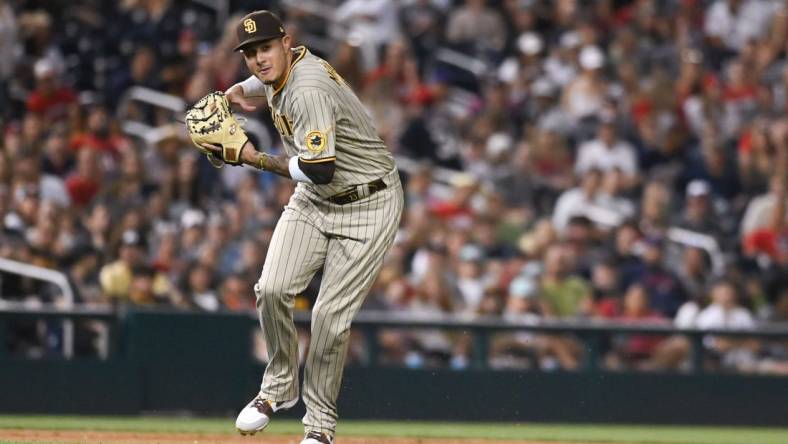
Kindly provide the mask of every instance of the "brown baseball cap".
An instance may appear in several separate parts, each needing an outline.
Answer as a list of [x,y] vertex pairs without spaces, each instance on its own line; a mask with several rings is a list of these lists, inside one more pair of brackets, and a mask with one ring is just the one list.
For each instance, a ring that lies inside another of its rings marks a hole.
[[267,10],[259,10],[248,14],[241,19],[237,27],[237,31],[238,45],[234,48],[234,52],[240,50],[245,46],[250,44],[284,36],[285,32],[282,22],[278,16]]

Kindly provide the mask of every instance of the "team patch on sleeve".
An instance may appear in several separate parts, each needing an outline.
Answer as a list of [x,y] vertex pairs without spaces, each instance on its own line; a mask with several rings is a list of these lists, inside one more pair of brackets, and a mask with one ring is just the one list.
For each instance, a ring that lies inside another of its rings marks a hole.
[[305,142],[307,148],[309,152],[318,153],[323,151],[326,145],[326,134],[318,130],[314,130],[307,133]]

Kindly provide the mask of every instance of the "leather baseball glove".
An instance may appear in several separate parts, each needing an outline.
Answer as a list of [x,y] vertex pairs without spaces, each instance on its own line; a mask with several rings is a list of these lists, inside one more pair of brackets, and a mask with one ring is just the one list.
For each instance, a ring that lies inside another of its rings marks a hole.
[[[225,163],[232,165],[241,165],[241,151],[248,138],[241,126],[232,113],[228,101],[223,92],[214,92],[205,96],[186,111],[185,122],[190,138],[199,151],[207,156],[212,165],[219,168]],[[210,144],[220,146],[221,150],[211,151],[201,144]]]

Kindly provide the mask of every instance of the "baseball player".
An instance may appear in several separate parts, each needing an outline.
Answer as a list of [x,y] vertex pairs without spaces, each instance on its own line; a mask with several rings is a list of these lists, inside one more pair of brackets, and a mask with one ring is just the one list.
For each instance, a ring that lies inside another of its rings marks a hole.
[[256,11],[244,17],[237,26],[238,44],[252,77],[226,90],[225,99],[249,111],[254,110],[250,97],[265,97],[276,127],[282,139],[286,154],[275,156],[259,151],[249,142],[238,142],[239,149],[230,154],[215,144],[202,143],[203,151],[232,164],[244,163],[299,182],[276,227],[260,278],[254,288],[260,320],[269,351],[269,359],[259,393],[238,415],[236,427],[243,434],[252,434],[265,428],[274,412],[294,406],[299,396],[297,340],[292,314],[295,296],[304,290],[318,269],[325,268],[318,298],[312,311],[311,338],[305,366],[303,396],[306,407],[304,444],[332,444],[337,418],[336,404],[348,345],[350,325],[380,269],[384,255],[392,243],[398,226],[403,205],[403,192],[393,157],[377,134],[371,118],[357,97],[331,65],[312,54],[304,47],[291,48],[292,41],[277,16],[267,11]]

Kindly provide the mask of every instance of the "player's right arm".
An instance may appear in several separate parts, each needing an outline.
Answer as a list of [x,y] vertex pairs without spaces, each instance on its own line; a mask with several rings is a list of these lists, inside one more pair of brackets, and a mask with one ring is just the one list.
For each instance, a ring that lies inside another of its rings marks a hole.
[[263,152],[257,151],[251,141],[247,141],[241,153],[241,162],[300,182],[305,182],[315,184],[326,184],[331,182],[334,174],[335,166],[333,161],[329,162],[306,163],[301,160],[299,156],[288,157],[287,155],[273,155]]
[[[240,163],[252,166],[258,169],[266,170],[287,178],[292,178],[289,167],[290,159],[287,155],[272,155],[258,150],[250,140],[247,140],[241,150],[239,161]],[[222,147],[218,145],[207,143],[201,143],[201,146],[207,151],[211,152],[220,159],[222,156]]]
[[289,157],[286,155],[272,155],[264,152],[258,151],[250,140],[245,145],[242,154],[242,161],[247,164],[256,168],[272,172],[278,175],[288,178],[292,178],[289,167]]
[[[313,164],[305,164],[301,162],[298,156],[289,157],[285,155],[272,155],[258,150],[251,141],[247,140],[241,151],[240,162],[262,170],[269,171],[286,178],[316,184],[327,184],[332,180],[335,166],[333,162],[324,162]],[[202,142],[201,146],[206,150],[221,158],[222,154],[221,146]]]

